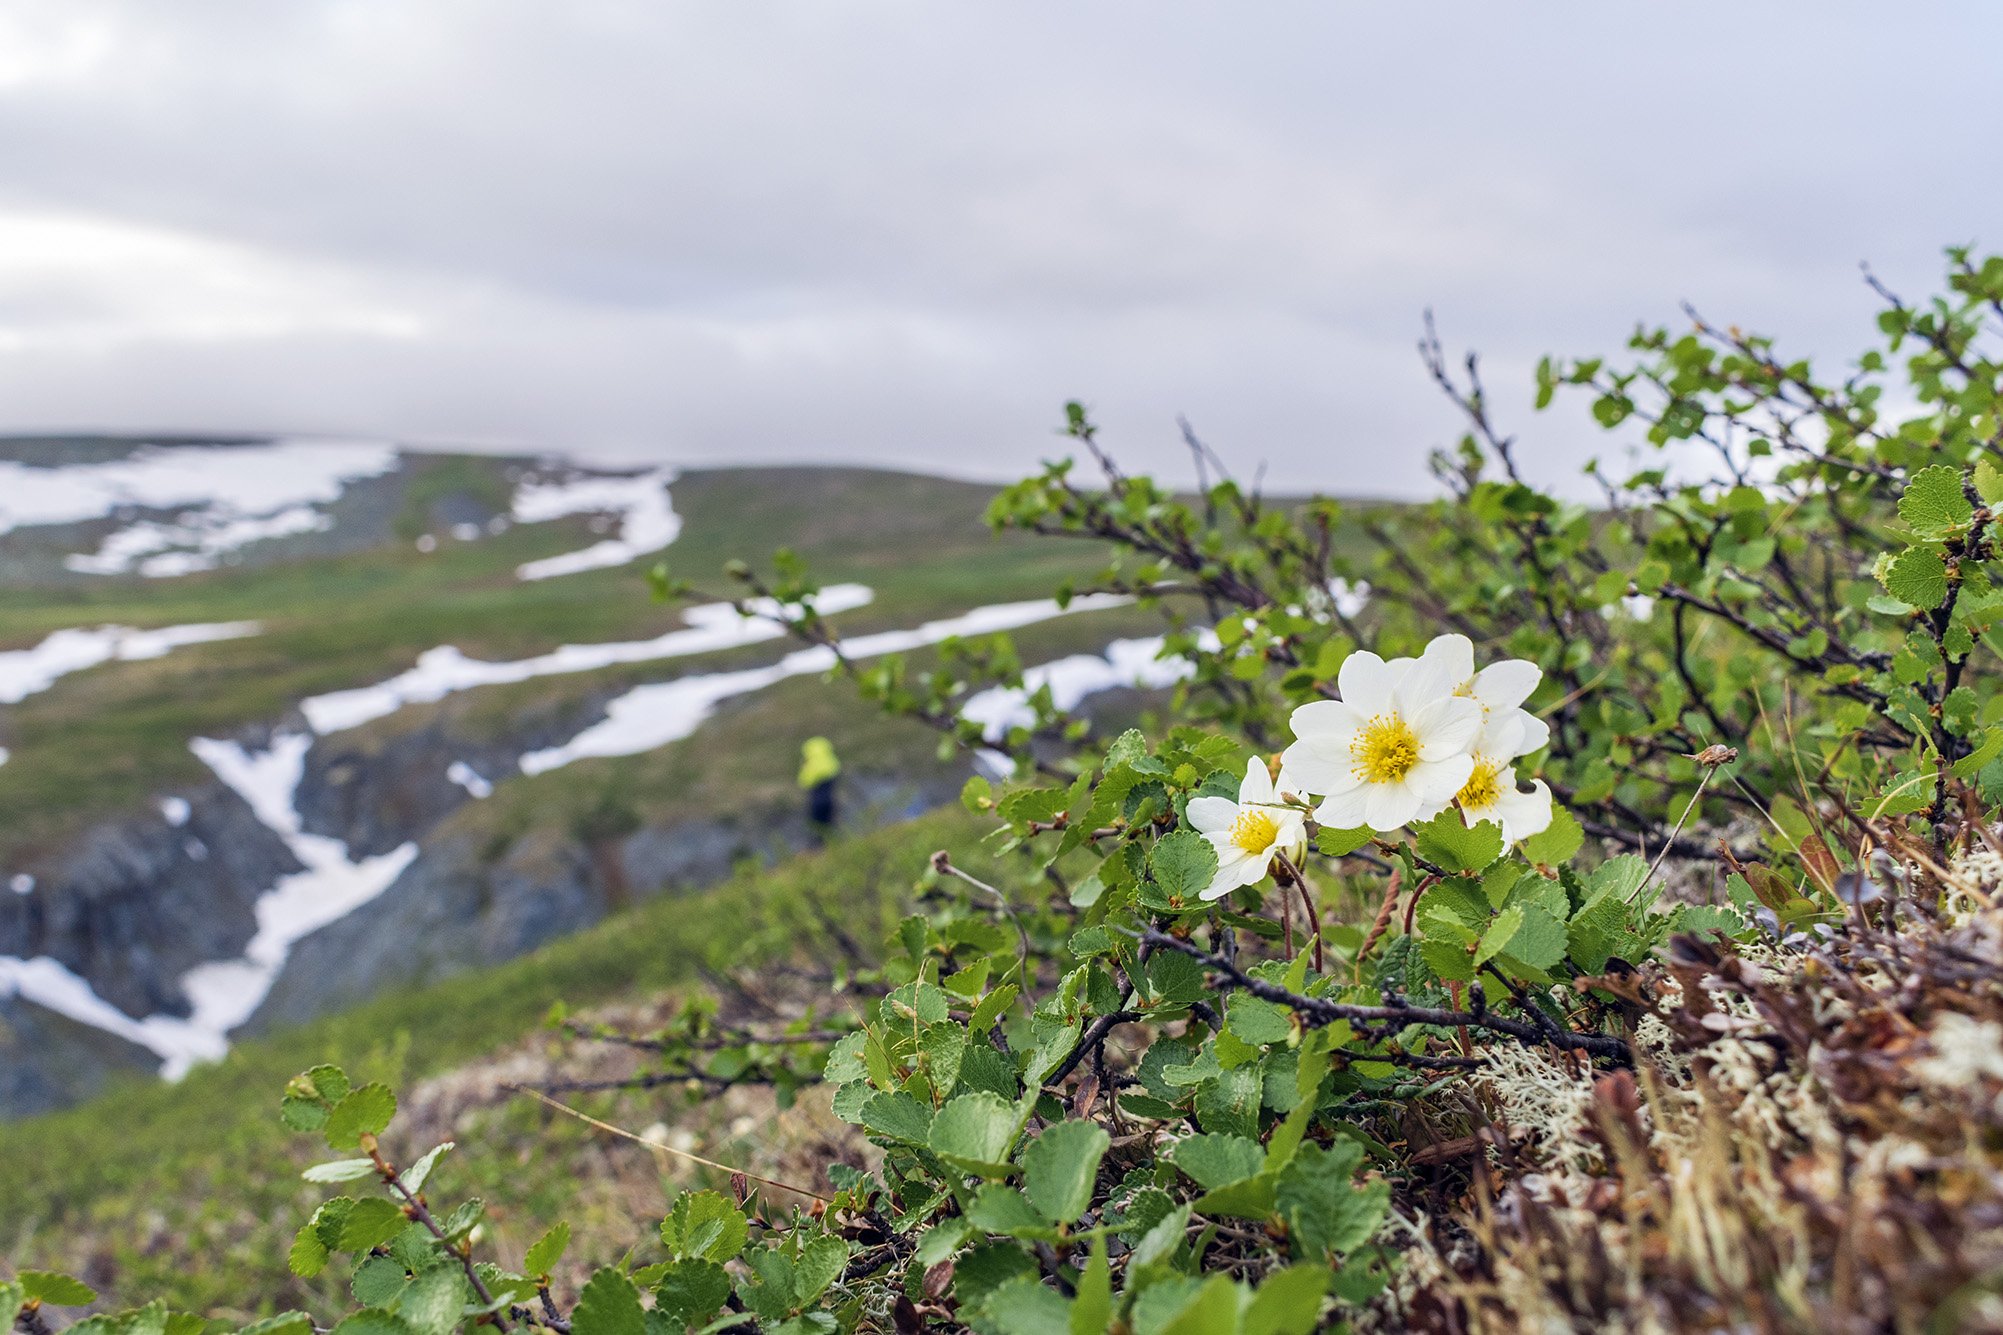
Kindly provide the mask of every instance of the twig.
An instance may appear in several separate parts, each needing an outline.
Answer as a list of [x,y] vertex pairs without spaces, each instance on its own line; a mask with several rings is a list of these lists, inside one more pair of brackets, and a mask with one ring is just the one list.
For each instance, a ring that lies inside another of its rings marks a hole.
[[1578,1049],[1624,1064],[1632,1063],[1629,1045],[1617,1036],[1555,1029],[1548,1035],[1540,1025],[1508,1019],[1485,1009],[1461,1011],[1415,1006],[1398,999],[1394,1004],[1369,1006],[1339,1003],[1300,994],[1248,975],[1223,958],[1154,928],[1135,934],[1146,943],[1184,953],[1224,977],[1232,986],[1294,1010],[1312,1025],[1320,1026],[1346,1020],[1364,1027],[1405,1027],[1417,1024],[1450,1028],[1469,1026],[1507,1035],[1530,1047],[1551,1044],[1567,1049]]
[[582,1112],[529,1086],[509,1084],[510,1091],[528,1095],[554,1109],[607,1133],[715,1170],[736,1175],[829,1204],[832,1198],[799,1186],[753,1173],[746,1169],[725,1164],[641,1136]]

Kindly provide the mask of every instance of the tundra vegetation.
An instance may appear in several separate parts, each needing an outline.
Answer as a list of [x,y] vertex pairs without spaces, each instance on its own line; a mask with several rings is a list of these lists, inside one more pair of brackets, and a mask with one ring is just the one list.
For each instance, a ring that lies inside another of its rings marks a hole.
[[[587,1335],[710,1331],[1299,1332],[1314,1330],[1913,1330],[2003,1327],[2003,839],[2003,706],[1995,506],[2003,500],[2003,260],[1949,250],[1943,294],[1914,304],[1880,286],[1879,344],[1833,376],[1734,326],[1639,330],[1624,356],[1542,364],[1539,403],[1579,403],[1639,456],[1632,470],[1593,467],[1594,503],[1561,499],[1523,477],[1524,448],[1492,414],[1473,358],[1456,364],[1429,331],[1421,352],[1468,429],[1435,463],[1443,495],[1410,510],[1263,501],[1191,435],[1204,486],[1188,497],[1121,470],[1083,407],[1067,408],[1068,458],[1000,495],[992,525],[1111,552],[1097,575],[1059,593],[1117,592],[1160,614],[1185,677],[1141,728],[1097,737],[1043,693],[999,742],[961,716],[971,691],[1022,679],[1006,636],[836,668],[888,713],[935,727],[942,747],[1001,751],[1012,778],[969,782],[963,801],[989,833],[909,868],[917,885],[881,945],[836,921],[815,945],[678,997],[640,1028],[557,1014],[573,1053],[608,1044],[641,1054],[637,1071],[522,1090],[518,1107],[549,1135],[636,1136],[705,1173],[626,1254],[567,1258],[573,1224],[549,1218],[524,1242],[463,1188],[479,1146],[422,1143],[400,1129],[392,1089],[323,1064],[271,1091],[277,1118],[327,1150],[288,1259],[326,1308],[268,1314],[259,1335],[435,1335],[475,1325]],[[631,1129],[754,1085],[823,1110],[867,1150],[776,1166]],[[725,597],[775,600],[793,636],[838,647],[805,564],[783,553],[764,567],[732,563]],[[26,1271],[0,1286],[0,1318],[43,1335],[95,1296],[77,1279]],[[196,1335],[208,1322],[160,1303],[78,1322],[79,1335]],[[720,597],[659,570],[662,597]]]

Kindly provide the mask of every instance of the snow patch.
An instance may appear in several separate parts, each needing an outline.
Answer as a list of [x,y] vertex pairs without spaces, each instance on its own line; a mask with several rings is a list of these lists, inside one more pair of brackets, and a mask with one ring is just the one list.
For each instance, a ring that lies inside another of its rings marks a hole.
[[447,774],[448,779],[462,788],[476,799],[483,799],[491,795],[494,786],[464,761],[455,761],[448,767]]
[[519,486],[513,501],[512,518],[517,523],[538,523],[578,514],[619,514],[619,535],[578,551],[525,563],[515,572],[521,580],[538,580],[622,565],[668,546],[678,536],[682,521],[672,506],[668,488],[675,475],[674,470],[664,469],[628,477],[580,476],[561,482],[527,482]]
[[[835,651],[822,645],[795,651],[771,665],[732,672],[706,674],[638,687],[610,701],[606,718],[559,746],[528,753],[519,762],[524,773],[539,774],[585,758],[639,754],[690,736],[724,700],[764,688],[791,677],[826,671],[836,665]],[[1084,595],[1063,606],[1049,599],[981,607],[955,618],[927,623],[915,629],[880,632],[842,641],[842,651],[851,661],[933,645],[949,638],[1009,630],[1067,614],[1121,606],[1131,600],[1119,595]]]
[[129,661],[158,658],[179,647],[256,635],[261,628],[255,621],[181,625],[149,630],[118,626],[57,630],[31,649],[0,652],[0,703],[13,704],[50,687],[63,676],[114,660]]
[[379,896],[418,855],[414,841],[380,856],[354,860],[343,840],[304,832],[295,801],[312,738],[305,734],[279,734],[263,752],[251,753],[236,743],[196,737],[190,748],[222,781],[246,801],[258,819],[281,838],[304,868],[282,878],[255,903],[257,930],[241,959],[201,964],[180,980],[193,1009],[185,1024],[210,1041],[210,1050],[167,1056],[162,1074],[173,1080],[193,1062],[227,1050],[227,1034],[247,1020],[269,992],[294,943],[315,930],[339,919]]
[[[165,576],[213,566],[224,554],[251,541],[325,527],[325,516],[311,508],[337,499],[350,481],[387,473],[397,465],[396,447],[380,442],[290,439],[243,446],[201,445],[146,446],[117,461],[53,468],[0,460],[0,533],[27,526],[82,522],[110,516],[122,508],[185,509],[172,525],[142,520],[110,534],[97,553],[70,557],[70,568],[89,573],[119,573],[141,564],[143,573]],[[168,556],[170,547],[190,550]]]
[[[772,640],[785,634],[782,627],[765,618],[781,610],[768,600],[756,600],[753,605],[759,616],[745,617],[729,604],[692,605],[682,613],[688,627],[649,640],[566,646],[532,658],[497,662],[471,658],[449,644],[424,651],[413,669],[375,685],[329,693],[303,700],[300,708],[314,731],[325,736],[392,714],[407,705],[434,702],[452,694],[481,686],[514,683],[537,677],[585,672],[619,664],[631,664],[721,650]],[[862,585],[842,584],[825,587],[816,599],[816,607],[824,616],[852,610],[870,603],[874,592]]]
[[266,517],[232,519],[209,512],[193,512],[174,525],[141,520],[108,536],[94,555],[70,555],[65,561],[66,568],[83,573],[118,574],[135,569],[148,578],[171,578],[216,568],[228,554],[253,542],[331,529],[333,518],[321,511],[304,505],[289,507]]
[[1163,637],[1114,640],[1102,654],[1078,654],[1026,669],[1022,687],[993,687],[971,697],[961,711],[962,716],[982,725],[983,736],[990,741],[1001,740],[1011,728],[1033,724],[1037,715],[1029,701],[1040,690],[1048,687],[1054,707],[1062,712],[1074,709],[1088,696],[1114,688],[1163,689],[1193,676],[1193,664],[1181,657],[1160,658]]

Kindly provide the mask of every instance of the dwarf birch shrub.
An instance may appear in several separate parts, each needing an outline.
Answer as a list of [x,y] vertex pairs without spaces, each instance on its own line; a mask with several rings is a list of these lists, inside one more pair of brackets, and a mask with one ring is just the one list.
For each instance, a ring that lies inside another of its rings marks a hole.
[[[1007,637],[944,645],[934,658],[848,663],[798,561],[731,567],[742,604],[837,652],[838,671],[881,707],[937,727],[944,746],[1000,751],[1012,777],[970,781],[963,800],[995,826],[980,866],[935,856],[906,917],[881,950],[837,970],[838,1004],[762,1031],[728,1027],[698,998],[656,1034],[616,1034],[566,1020],[574,1036],[647,1051],[646,1099],[702,1098],[743,1081],[826,1100],[876,1148],[874,1164],[784,1183],[715,1163],[715,1187],[678,1196],[647,1246],[603,1262],[577,1293],[552,1284],[570,1230],[558,1222],[522,1257],[489,1254],[479,1201],[453,1199],[449,1144],[389,1152],[395,1096],[320,1066],[286,1088],[279,1115],[335,1156],[306,1174],[333,1194],[298,1230],[293,1268],[351,1276],[344,1335],[436,1335],[473,1325],[611,1335],[672,1330],[1297,1333],[1318,1329],[1903,1329],[2001,1320],[2003,1087],[2002,736],[1993,504],[2003,500],[2003,260],[1950,251],[1944,295],[1915,306],[1882,289],[1881,344],[1833,377],[1734,327],[1639,331],[1624,358],[1544,362],[1540,403],[1579,402],[1641,457],[1626,476],[1596,465],[1591,505],[1527,481],[1523,446],[1492,418],[1474,359],[1453,366],[1430,329],[1420,351],[1468,428],[1434,463],[1444,494],[1419,508],[1262,498],[1189,435],[1204,487],[1186,496],[1121,470],[1083,407],[1067,409],[1068,458],[998,496],[993,524],[1098,544],[1107,563],[1079,592],[1117,593],[1160,611],[1179,679],[1147,726],[1104,739],[1037,689],[1022,721],[993,737],[961,713],[974,691],[1025,681]],[[44,1335],[50,1308],[89,1301],[75,1281],[29,1273],[0,1288],[0,1316]],[[194,1335],[201,1321],[155,1307],[89,1320],[110,1333]],[[251,1328],[309,1332],[301,1314]],[[663,569],[663,596],[696,592]]]

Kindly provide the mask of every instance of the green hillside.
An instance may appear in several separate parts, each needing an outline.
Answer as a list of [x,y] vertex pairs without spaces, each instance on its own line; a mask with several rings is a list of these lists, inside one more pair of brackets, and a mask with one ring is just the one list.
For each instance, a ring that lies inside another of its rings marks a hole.
[[[530,956],[435,986],[391,992],[351,1012],[239,1046],[219,1065],[199,1068],[178,1085],[133,1080],[84,1108],[10,1124],[0,1138],[0,1251],[18,1268],[61,1268],[92,1276],[103,1292],[136,1299],[164,1294],[177,1307],[247,1316],[296,1304],[330,1315],[345,1298],[338,1284],[311,1287],[288,1273],[285,1258],[291,1235],[312,1211],[315,1191],[296,1176],[313,1155],[276,1118],[277,1095],[291,1073],[322,1060],[404,1088],[534,1033],[555,1002],[584,1007],[618,998],[637,999],[730,968],[833,957],[827,923],[839,921],[848,937],[873,948],[908,908],[930,852],[943,847],[969,859],[979,826],[963,813],[943,812],[848,842],[770,871],[751,870],[702,894],[654,901]],[[546,1154],[528,1166],[469,1147],[463,1163],[498,1218],[533,1221],[569,1207],[577,1188],[564,1155]],[[605,1236],[614,1251],[637,1242],[645,1232],[638,1216],[622,1221],[630,1236]],[[676,1093],[651,1096],[673,1121]],[[573,1127],[554,1128],[563,1144],[580,1147]],[[547,1119],[523,1109],[532,1125]]]
[[[448,643],[475,657],[512,660],[571,643],[646,639],[682,625],[678,611],[650,601],[644,578],[650,562],[528,583],[514,578],[518,564],[587,546],[595,537],[581,518],[518,526],[474,541],[442,540],[430,555],[415,554],[406,538],[331,558],[262,562],[173,579],[93,578],[0,588],[0,649],[26,648],[61,628],[115,623],[143,627],[255,619],[263,633],[82,673],[6,709],[0,735],[13,760],[0,768],[0,867],[55,849],[96,820],[140,804],[174,784],[207,777],[187,746],[191,736],[228,736],[246,725],[276,722],[306,696],[373,683],[407,669],[425,649]],[[853,469],[691,471],[672,487],[684,530],[665,555],[676,571],[721,586],[720,568],[729,557],[784,541],[809,558],[828,581],[862,581],[877,593],[872,605],[840,618],[845,632],[908,626],[987,603],[1045,596],[1059,580],[1091,568],[1086,552],[994,536],[979,521],[993,489],[935,478]],[[505,461],[457,456],[407,456],[409,475],[393,527],[402,534],[434,531],[433,508],[447,494],[506,509]],[[529,683],[515,696],[602,691],[607,686],[771,659],[766,647]]]

